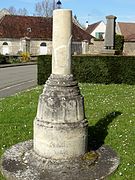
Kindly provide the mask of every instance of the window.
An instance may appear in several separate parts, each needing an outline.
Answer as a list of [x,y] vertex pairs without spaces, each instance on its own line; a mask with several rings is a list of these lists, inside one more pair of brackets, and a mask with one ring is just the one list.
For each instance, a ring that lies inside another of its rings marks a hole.
[[42,46],[46,46],[46,44],[47,43],[43,42],[39,45]]
[[8,45],[8,43],[6,42],[4,42],[3,45]]
[[104,33],[102,32],[96,32],[95,34],[96,38],[102,40],[104,35]]
[[47,44],[44,42],[43,41],[40,45],[40,55],[46,55],[47,53]]
[[9,54],[9,47],[7,42],[3,42],[3,48],[2,52],[3,50],[2,54],[5,55]]

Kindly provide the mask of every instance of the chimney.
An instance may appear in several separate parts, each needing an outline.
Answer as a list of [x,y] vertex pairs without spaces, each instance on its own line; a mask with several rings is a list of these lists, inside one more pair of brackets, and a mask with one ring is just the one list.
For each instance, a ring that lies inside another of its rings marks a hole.
[[85,27],[87,30],[89,23],[88,25],[88,21],[86,21]]

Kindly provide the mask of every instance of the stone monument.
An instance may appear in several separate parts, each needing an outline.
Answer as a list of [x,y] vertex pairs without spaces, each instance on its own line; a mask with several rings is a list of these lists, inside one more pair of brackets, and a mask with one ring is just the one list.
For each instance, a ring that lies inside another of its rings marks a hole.
[[87,151],[87,122],[85,118],[84,109],[83,97],[81,96],[76,80],[75,82],[71,73],[71,37],[72,39],[71,30],[71,24],[72,14],[70,10],[55,10],[53,18],[53,43],[52,66],[52,73],[45,85],[44,90],[41,96],[40,96],[37,114],[34,124],[34,151],[38,154],[46,158],[59,159],[74,157],[79,156],[83,154]]
[[91,180],[100,179],[110,174],[118,167],[119,159],[116,153],[107,146],[103,146],[96,150],[88,152],[88,124],[85,117],[84,106],[84,100],[80,92],[77,82],[75,81],[71,72],[71,60],[72,18],[72,11],[70,10],[58,9],[60,10],[54,10],[53,15],[53,44],[52,67],[52,73],[46,82],[42,93],[39,98],[37,113],[34,123],[34,139],[16,144],[6,151],[2,157],[1,162],[1,171],[7,180],[59,180]]
[[111,54],[109,55],[114,55],[115,53],[115,48],[114,50],[115,46],[114,48],[115,42],[115,26],[116,22],[115,22],[117,17],[112,15],[108,15],[110,16],[106,16],[107,23],[106,26],[105,38],[104,47],[105,48],[103,52],[104,53]]

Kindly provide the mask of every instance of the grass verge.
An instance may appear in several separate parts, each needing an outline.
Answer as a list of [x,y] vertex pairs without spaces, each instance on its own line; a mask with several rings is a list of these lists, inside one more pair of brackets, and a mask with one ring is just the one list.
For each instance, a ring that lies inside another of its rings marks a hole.
[[[98,147],[104,143],[110,146],[117,152],[121,159],[119,168],[117,169],[118,170],[107,179],[111,180],[135,180],[135,159],[132,157],[135,157],[135,140],[134,142],[135,134],[135,85],[114,85],[84,84],[80,84],[81,93],[85,96],[85,108],[86,116],[89,122],[89,145],[94,148]],[[25,140],[31,139],[33,135],[33,121],[36,114],[37,104],[39,95],[42,91],[42,87],[40,86],[33,89],[23,92],[7,98],[0,99],[0,156],[8,148],[12,145]],[[0,174],[0,180],[4,179]]]

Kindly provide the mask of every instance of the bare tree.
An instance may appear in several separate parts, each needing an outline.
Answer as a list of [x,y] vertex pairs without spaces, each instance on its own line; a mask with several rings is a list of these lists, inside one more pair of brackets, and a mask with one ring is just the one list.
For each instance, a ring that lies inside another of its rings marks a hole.
[[26,8],[20,8],[17,12],[18,15],[27,16],[28,14],[28,12]]
[[47,17],[52,16],[53,11],[56,7],[55,2],[55,0],[44,0],[41,2],[39,2],[35,4],[35,15],[42,16],[46,16]]
[[12,6],[8,8],[8,10],[12,15],[16,15],[17,13],[17,11],[15,7]]
[[8,8],[9,12],[13,15],[20,15],[24,16],[28,15],[28,12],[26,8],[21,8],[17,10],[15,7],[12,6]]

